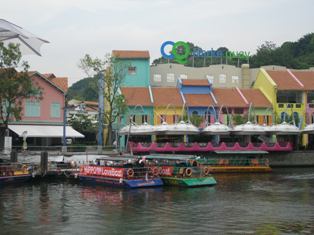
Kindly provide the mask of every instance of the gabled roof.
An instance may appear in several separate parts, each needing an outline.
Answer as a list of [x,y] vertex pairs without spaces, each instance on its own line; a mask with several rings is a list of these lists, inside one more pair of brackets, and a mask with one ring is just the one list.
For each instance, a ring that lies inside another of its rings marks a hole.
[[256,89],[240,89],[240,90],[249,103],[252,103],[254,107],[259,108],[265,108],[272,107],[271,103],[270,103],[260,90]]
[[185,99],[186,101],[186,105],[189,107],[207,107],[211,105],[215,106],[215,104],[213,100],[209,94],[184,94]]
[[314,71],[295,71],[291,70],[291,71],[298,79],[304,86],[304,90],[314,90]]
[[130,106],[142,105],[143,106],[152,106],[152,103],[150,98],[149,89],[145,87],[123,87],[122,86],[121,91],[124,96],[126,100],[127,105]]
[[30,77],[36,75],[38,76],[51,85],[56,88],[61,92],[64,94],[66,91],[64,90],[56,84],[47,78],[42,74],[36,71],[29,71],[28,73]]
[[276,83],[278,91],[279,90],[304,90],[304,87],[301,86],[290,73],[286,70],[277,71],[267,70],[267,72],[270,76],[272,80]]
[[54,77],[56,78],[52,78],[49,80],[65,92],[67,92],[68,88],[68,78],[66,77]]
[[112,56],[117,58],[126,59],[148,59],[150,58],[149,51],[145,50],[146,51],[132,50],[113,50],[112,52]]
[[239,93],[236,88],[214,88],[213,91],[213,93],[217,101],[219,106],[224,105],[222,106],[233,107],[248,107],[248,105],[244,100]]
[[187,86],[209,86],[211,85],[207,79],[183,79],[182,80],[181,79],[182,85]]
[[179,89],[174,87],[156,87],[152,88],[152,89],[154,104],[154,106],[163,106],[172,105],[176,107],[181,107],[183,106],[183,102]]

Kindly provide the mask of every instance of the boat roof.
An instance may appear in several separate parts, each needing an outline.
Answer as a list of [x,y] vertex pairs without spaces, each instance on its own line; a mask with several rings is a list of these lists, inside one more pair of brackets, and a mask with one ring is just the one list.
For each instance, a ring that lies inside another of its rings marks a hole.
[[148,159],[152,159],[169,160],[187,160],[194,159],[197,157],[193,155],[177,155],[171,154],[159,155],[155,154],[157,155],[146,155],[145,158]]
[[266,151],[213,151],[217,154],[241,154],[245,155],[254,154],[268,154],[268,152]]

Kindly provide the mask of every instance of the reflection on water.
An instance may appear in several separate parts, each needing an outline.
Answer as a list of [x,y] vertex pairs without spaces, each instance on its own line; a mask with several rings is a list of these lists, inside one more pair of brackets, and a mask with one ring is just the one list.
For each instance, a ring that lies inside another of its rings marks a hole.
[[314,234],[314,179],[314,169],[281,169],[269,174],[244,174],[216,175],[218,183],[215,187],[195,188],[190,189],[169,187],[129,190],[107,187],[95,187],[78,184],[74,182],[45,182],[15,186],[0,187],[0,234],[127,234]]

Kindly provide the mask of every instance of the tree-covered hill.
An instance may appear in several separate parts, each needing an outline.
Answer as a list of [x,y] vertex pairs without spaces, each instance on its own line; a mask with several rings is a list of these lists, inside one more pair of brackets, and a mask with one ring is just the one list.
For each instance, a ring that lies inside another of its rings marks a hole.
[[68,90],[68,98],[71,99],[75,99],[85,101],[85,100],[92,101],[97,101],[98,97],[97,86],[97,77],[87,77],[89,78],[85,78],[73,84],[72,85]]

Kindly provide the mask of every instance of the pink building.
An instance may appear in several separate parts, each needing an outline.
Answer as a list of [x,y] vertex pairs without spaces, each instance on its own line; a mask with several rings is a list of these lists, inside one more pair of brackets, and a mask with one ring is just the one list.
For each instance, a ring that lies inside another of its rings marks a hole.
[[[12,121],[9,126],[9,128],[12,132],[13,140],[13,145],[21,146],[22,140],[23,135],[27,135],[27,142],[28,146],[41,146],[62,145],[64,113],[65,96],[68,86],[68,78],[64,77],[57,77],[53,74],[48,75],[37,72],[29,72],[33,85],[41,89],[42,95],[39,100],[35,97],[28,99],[22,101],[22,111],[21,120],[17,121]],[[85,137],[67,125],[66,132],[66,138]]]

